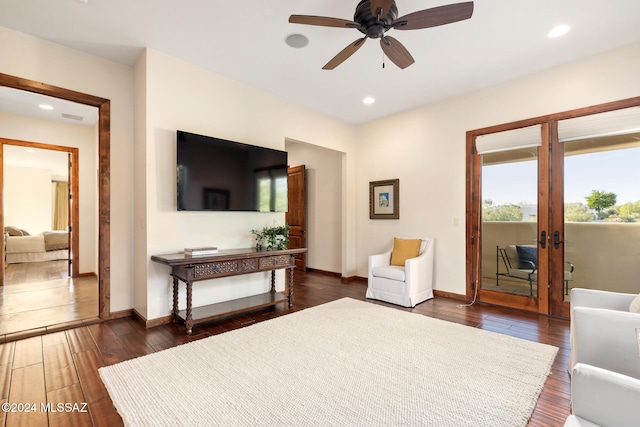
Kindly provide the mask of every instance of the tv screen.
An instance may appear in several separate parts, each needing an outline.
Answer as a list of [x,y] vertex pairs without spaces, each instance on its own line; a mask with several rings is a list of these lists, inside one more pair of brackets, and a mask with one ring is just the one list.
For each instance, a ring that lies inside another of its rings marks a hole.
[[230,141],[181,131],[177,131],[177,209],[187,211],[242,211],[287,212],[287,152]]

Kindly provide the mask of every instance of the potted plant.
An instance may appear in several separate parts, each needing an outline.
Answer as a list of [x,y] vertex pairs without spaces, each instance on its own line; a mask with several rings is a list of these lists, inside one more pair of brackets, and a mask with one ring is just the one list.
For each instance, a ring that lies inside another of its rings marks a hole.
[[286,224],[282,226],[278,225],[270,227],[265,226],[262,230],[251,230],[251,233],[256,236],[256,242],[255,246],[257,250],[279,250],[286,249],[289,242],[289,232],[290,226]]

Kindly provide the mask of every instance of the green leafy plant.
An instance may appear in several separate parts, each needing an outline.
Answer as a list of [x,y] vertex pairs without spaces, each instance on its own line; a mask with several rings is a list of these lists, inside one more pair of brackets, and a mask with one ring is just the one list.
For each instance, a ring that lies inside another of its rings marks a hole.
[[591,194],[585,198],[589,207],[590,208],[596,210],[598,217],[602,218],[602,212],[606,209],[615,205],[617,200],[617,196],[615,193],[603,191],[596,190],[592,190]]
[[270,227],[265,227],[261,230],[251,230],[251,233],[256,236],[256,242],[255,246],[257,250],[279,250],[286,249],[289,242],[289,234],[290,226],[286,224],[282,226],[279,225]]

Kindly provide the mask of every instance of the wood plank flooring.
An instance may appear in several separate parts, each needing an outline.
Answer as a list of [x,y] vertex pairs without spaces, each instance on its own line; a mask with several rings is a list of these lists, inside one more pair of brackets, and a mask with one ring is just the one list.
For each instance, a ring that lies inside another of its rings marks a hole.
[[[0,412],[0,426],[32,425],[37,426],[112,426],[123,425],[98,375],[98,368],[245,326],[289,313],[285,307],[277,306],[234,317],[196,326],[192,336],[186,336],[183,325],[172,324],[146,329],[138,322],[130,318],[118,319],[6,343],[0,345],[0,403],[35,403],[38,410],[30,413]],[[465,307],[458,301],[437,297],[410,310],[379,302],[375,303],[534,341],[557,346],[560,350],[528,426],[538,427],[562,426],[570,408],[570,381],[566,370],[569,348],[569,324],[567,320],[544,317],[524,312],[483,305]],[[317,273],[297,273],[293,311],[310,307],[345,297],[365,300],[366,283],[341,284],[340,279]],[[48,403],[56,407],[57,403],[77,404],[77,412],[44,412],[39,405]]]
[[96,277],[92,276],[70,279],[67,275],[67,260],[33,263],[11,264],[5,268],[5,285],[0,287],[0,341],[4,341],[6,336],[25,333],[34,334],[40,329],[49,330],[71,325],[79,326],[85,323],[98,321],[98,285]]

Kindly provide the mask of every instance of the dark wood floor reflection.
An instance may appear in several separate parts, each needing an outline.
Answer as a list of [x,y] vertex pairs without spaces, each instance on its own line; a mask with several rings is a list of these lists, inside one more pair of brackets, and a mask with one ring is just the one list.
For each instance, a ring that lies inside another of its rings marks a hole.
[[10,264],[5,268],[5,285],[0,287],[0,338],[6,335],[19,334],[28,331],[32,334],[39,329],[54,327],[58,328],[71,325],[81,326],[84,320],[96,319],[98,315],[98,285],[96,277],[92,276],[70,279],[67,274],[67,260],[34,263]]
[[[98,375],[98,368],[168,348],[191,341],[239,328],[290,313],[288,309],[278,306],[195,327],[193,336],[186,336],[183,326],[173,324],[147,329],[131,318],[118,319],[7,343],[0,344],[0,402],[34,402],[38,404],[48,402],[87,402],[88,413],[0,413],[0,425],[15,426],[24,424],[47,426],[61,425],[116,426],[122,423]],[[442,298],[436,298],[419,305],[410,311],[429,316],[556,346],[560,349],[553,366],[552,374],[547,381],[528,426],[561,427],[569,412],[570,384],[567,371],[569,321],[539,316],[529,313],[482,305],[461,308],[459,301]],[[341,284],[340,279],[316,273],[299,273],[296,279],[294,310],[300,310],[344,297],[365,300],[366,283]]]

